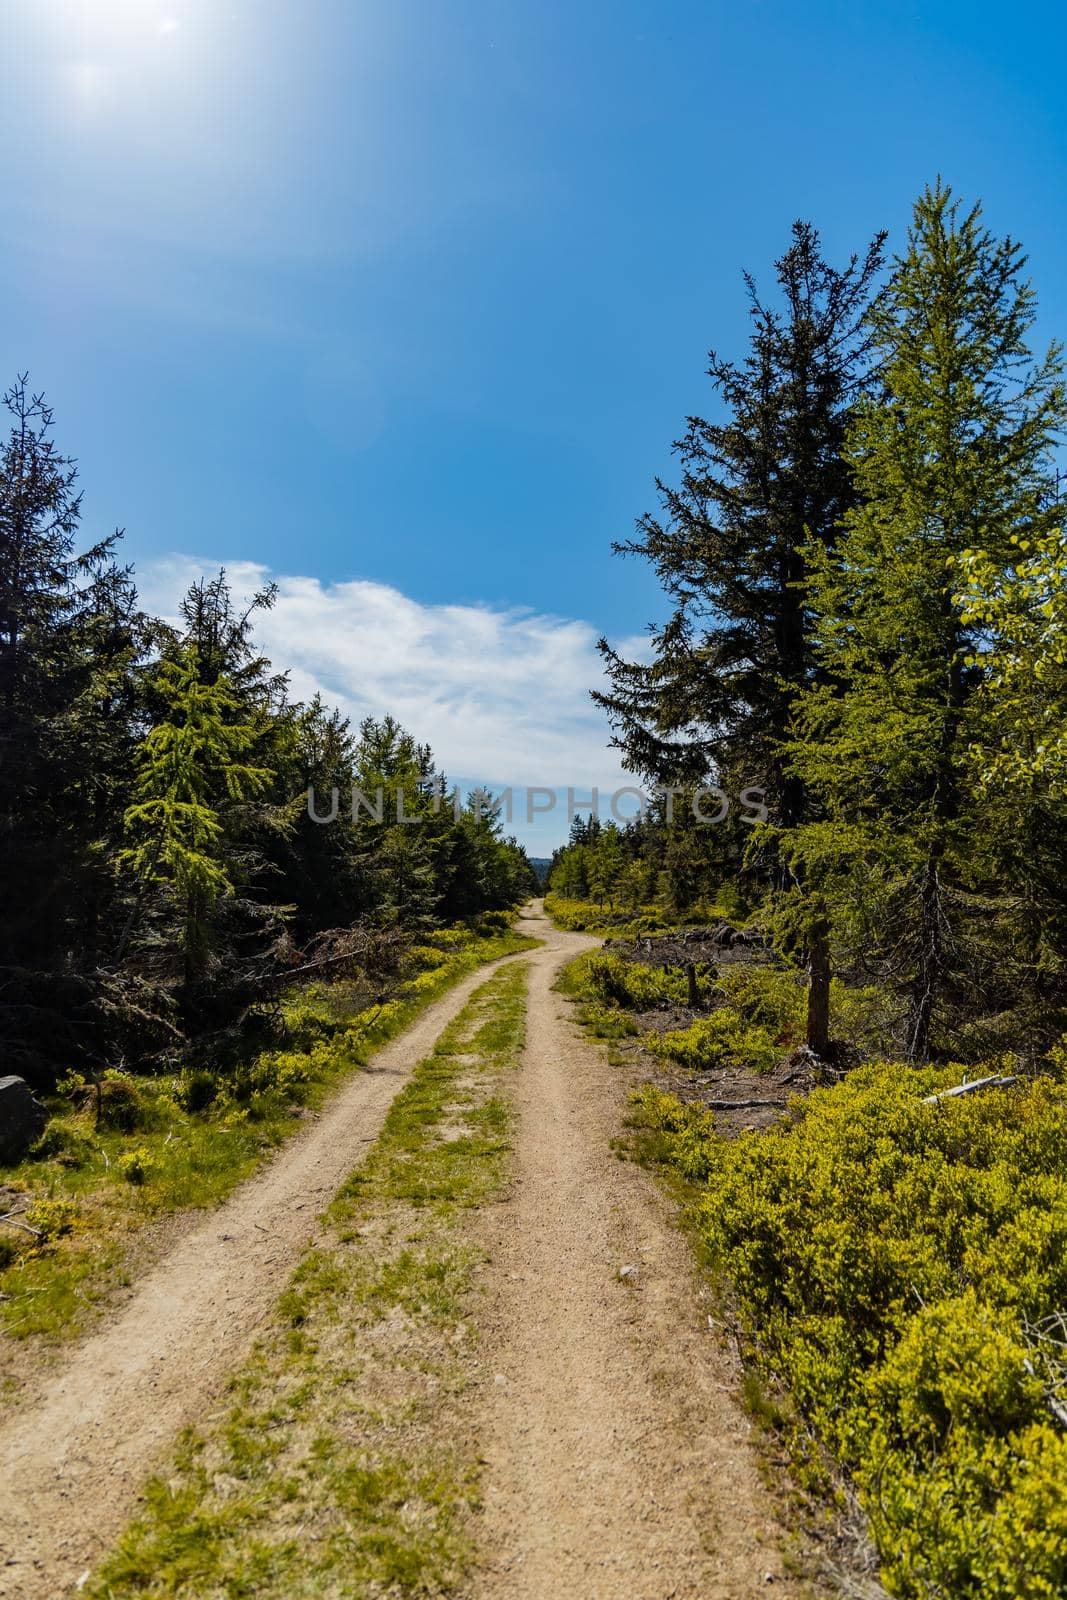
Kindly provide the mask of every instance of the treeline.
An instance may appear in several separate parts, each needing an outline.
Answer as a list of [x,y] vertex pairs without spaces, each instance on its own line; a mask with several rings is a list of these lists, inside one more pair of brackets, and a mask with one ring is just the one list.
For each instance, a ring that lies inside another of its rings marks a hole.
[[619,550],[649,560],[672,605],[667,621],[653,630],[650,662],[626,661],[602,642],[610,686],[599,694],[629,768],[653,784],[764,788],[771,819],[760,826],[699,826],[683,806],[618,830],[578,831],[554,865],[552,882],[561,892],[653,897],[682,911],[733,886],[784,951],[810,969],[808,1042],[826,1052],[830,973],[884,983],[899,1001],[899,1049],[910,1059],[1043,1052],[1067,1024],[1067,837],[1063,789],[1067,748],[1067,545],[1055,453],[1066,415],[1061,350],[1032,353],[1036,301],[1019,245],[996,237],[939,183],[919,197],[904,249],[887,263],[884,234],[840,269],[825,260],[815,228],[799,222],[776,269],[778,294],[767,302],[749,279],[752,334],[744,361],[709,360],[720,408],[715,421],[691,417],[679,442],[680,482],[659,485],[660,507]]
[[[692,812],[689,793],[675,797],[669,808],[662,796],[651,796],[643,815],[619,825],[593,814],[575,816],[566,846],[554,852],[548,882],[556,895],[635,915],[652,910],[695,917],[745,914],[750,907],[735,879],[745,840],[755,814],[728,807],[720,822],[700,821]],[[705,816],[714,816],[730,798],[718,802],[695,790],[699,808]]]
[[[222,572],[190,587],[174,627],[140,609],[132,571],[118,560],[119,534],[81,552],[77,547],[80,513],[75,466],[53,444],[51,411],[21,377],[4,398],[13,423],[0,459],[0,1054],[5,1069],[46,1087],[59,1071],[144,1061],[240,1021],[293,971],[345,945],[345,929],[420,928],[514,906],[535,886],[523,849],[503,837],[491,804],[457,809],[439,798],[446,785],[430,753],[390,718],[364,720],[358,731],[319,699],[300,705],[255,645],[253,621],[276,597],[271,586],[240,607]],[[403,823],[387,808],[380,823],[363,809],[354,820],[347,800],[353,787],[405,792]],[[334,822],[309,817],[309,786],[325,815],[333,788],[344,798]]]

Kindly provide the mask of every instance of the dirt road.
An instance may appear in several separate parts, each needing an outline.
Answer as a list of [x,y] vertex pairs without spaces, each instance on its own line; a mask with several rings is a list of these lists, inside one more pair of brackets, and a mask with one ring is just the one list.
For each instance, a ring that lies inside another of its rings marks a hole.
[[552,985],[562,962],[596,941],[562,933],[535,919],[528,928],[547,942],[531,955],[527,1047],[518,1085],[514,1191],[486,1218],[485,1241],[492,1263],[486,1275],[484,1418],[484,1547],[488,1560],[473,1589],[475,1600],[698,1600],[799,1593],[783,1574],[773,1521],[761,1487],[747,1422],[736,1401],[738,1373],[709,1321],[689,1246],[674,1225],[666,1198],[646,1172],[612,1155],[626,1093],[625,1076],[579,1033]]
[[51,1600],[74,1591],[75,1580],[94,1563],[124,1524],[147,1477],[181,1428],[209,1410],[228,1372],[251,1341],[314,1233],[318,1216],[376,1136],[392,1100],[414,1067],[488,973],[483,967],[452,989],[351,1079],[309,1131],[290,1140],[269,1168],[250,1179],[150,1271],[116,1319],[77,1347],[68,1363],[50,1378],[36,1402],[15,1414],[0,1430],[0,1595],[5,1600]]
[[[522,927],[547,942],[528,956],[530,985],[526,1051],[514,1084],[516,1112],[513,1182],[506,1200],[474,1215],[470,1224],[488,1255],[477,1312],[483,1354],[470,1417],[485,1464],[477,1566],[460,1600],[727,1600],[759,1594],[796,1595],[778,1556],[778,1530],[761,1490],[747,1423],[736,1402],[737,1372],[713,1328],[687,1245],[662,1192],[646,1172],[613,1156],[626,1090],[625,1075],[580,1034],[552,985],[564,961],[598,941],[552,929],[536,902]],[[6,1600],[51,1600],[71,1593],[125,1524],[146,1479],[182,1427],[215,1410],[223,1381],[271,1310],[326,1203],[374,1139],[397,1089],[486,975],[484,968],[461,983],[351,1080],[323,1116],[156,1265],[112,1324],[80,1345],[37,1400],[0,1429],[0,1595]]]

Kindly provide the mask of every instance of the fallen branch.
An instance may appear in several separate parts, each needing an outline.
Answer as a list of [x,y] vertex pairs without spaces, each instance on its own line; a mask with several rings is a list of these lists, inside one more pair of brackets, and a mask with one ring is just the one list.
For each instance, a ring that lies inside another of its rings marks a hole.
[[1015,1075],[994,1075],[988,1077],[961,1084],[940,1092],[924,1097],[923,1104],[937,1105],[942,1100],[969,1094],[989,1088],[1000,1088],[1009,1086],[1019,1081]]
[[28,1224],[17,1220],[16,1214],[10,1214],[0,1217],[0,1222],[22,1230],[39,1240],[44,1237],[43,1233],[39,1230],[34,1228]]
[[705,1109],[721,1111],[754,1109],[759,1108],[785,1109],[786,1103],[779,1100],[755,1099],[748,1099],[739,1101],[717,1100],[702,1101]]

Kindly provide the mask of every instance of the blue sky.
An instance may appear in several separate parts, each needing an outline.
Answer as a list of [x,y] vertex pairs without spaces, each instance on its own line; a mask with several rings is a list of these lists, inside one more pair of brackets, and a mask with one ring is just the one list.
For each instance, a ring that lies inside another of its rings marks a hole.
[[[938,172],[1029,248],[1046,335],[1067,330],[1064,54],[1067,30],[1061,6],[661,0],[6,0],[0,110],[4,245],[0,258],[0,351],[5,375],[26,367],[57,408],[58,438],[82,463],[87,535],[122,524],[148,599],[165,608],[196,563],[228,561],[245,582],[269,572],[287,581],[267,641],[302,693],[319,684],[355,714],[392,704],[455,774],[502,783],[613,783],[619,770],[584,691],[596,679],[595,635],[633,639],[660,607],[650,574],[609,552],[648,506],[686,413],[714,406],[703,370],[707,347],[740,354],[746,332],[740,269],[765,277],[795,215],[812,217],[836,256],[860,248],[879,225],[900,239],[915,192]],[[550,821],[528,835],[543,848],[563,827]]]

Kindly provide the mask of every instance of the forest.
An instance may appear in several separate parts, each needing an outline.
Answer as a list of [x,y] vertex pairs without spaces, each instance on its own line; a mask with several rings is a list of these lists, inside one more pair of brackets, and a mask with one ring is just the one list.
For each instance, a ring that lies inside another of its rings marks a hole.
[[[255,648],[255,619],[276,597],[270,587],[239,604],[223,570],[192,585],[170,623],[140,610],[133,570],[122,564],[119,534],[82,548],[76,466],[54,442],[52,410],[21,375],[3,398],[11,424],[0,462],[0,815],[0,1053],[6,1068],[37,1088],[53,1089],[60,1074],[163,1068],[202,1045],[212,1051],[268,1013],[280,987],[359,959],[394,968],[417,933],[513,907],[535,883],[522,848],[503,837],[492,805],[458,807],[432,756],[390,717],[363,719],[358,730],[318,696],[305,705],[291,699],[285,677]],[[381,813],[350,803],[353,788],[370,797],[389,791]]]
[[892,1043],[906,1061],[972,1060],[1005,1048],[1037,1062],[1064,1030],[1067,889],[1064,790],[1067,724],[1063,506],[1057,451],[1066,411],[1060,347],[1035,357],[1029,345],[1038,309],[1019,245],[996,238],[940,184],[918,200],[907,249],[883,278],[881,237],[839,270],[823,259],[814,229],[799,223],[777,269],[777,296],[765,305],[752,287],[750,352],[738,365],[712,355],[710,372],[724,409],[716,423],[693,417],[676,447],[682,475],[621,550],[651,562],[672,609],[651,632],[651,661],[629,662],[602,643],[610,687],[598,695],[629,768],[654,785],[761,786],[771,815],[767,824],[702,826],[677,799],[668,824],[662,799],[629,827],[576,819],[569,848],[557,853],[551,882],[563,895],[636,909],[650,901],[683,913],[728,891],[810,975],[808,1042],[821,1055],[829,1045],[825,996],[832,971],[883,984],[900,1009]]

